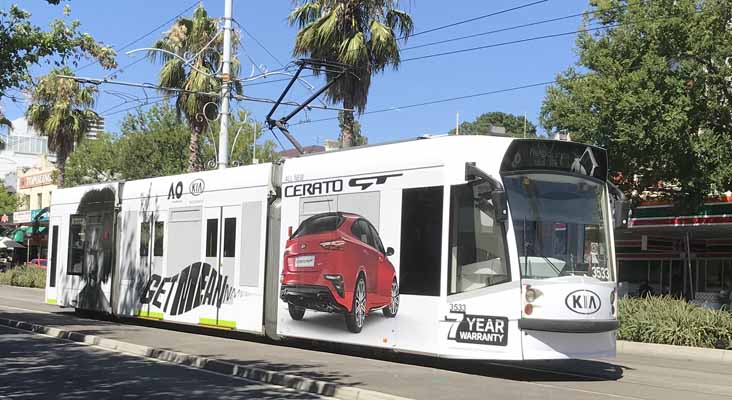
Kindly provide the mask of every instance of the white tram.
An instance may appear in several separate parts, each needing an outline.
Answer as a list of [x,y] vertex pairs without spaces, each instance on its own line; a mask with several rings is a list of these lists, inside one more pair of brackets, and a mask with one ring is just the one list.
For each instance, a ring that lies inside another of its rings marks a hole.
[[49,265],[45,294],[47,303],[126,316],[236,330],[278,338],[294,337],[386,348],[451,358],[529,360],[614,356],[617,315],[611,186],[606,183],[607,157],[603,149],[575,143],[482,136],[445,136],[309,155],[274,164],[264,164],[125,182],[103,183],[54,191],[50,212]]

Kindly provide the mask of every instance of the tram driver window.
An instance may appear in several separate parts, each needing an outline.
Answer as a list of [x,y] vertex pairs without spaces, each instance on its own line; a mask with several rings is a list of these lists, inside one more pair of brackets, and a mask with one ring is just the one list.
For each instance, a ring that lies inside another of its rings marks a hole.
[[440,279],[442,240],[443,186],[406,189],[402,193],[402,209],[401,240],[399,278],[400,294],[407,294],[431,296],[440,296]]
[[457,185],[451,188],[450,231],[448,262],[448,295],[462,293],[510,281],[505,242],[505,228],[503,223],[495,221],[490,193],[490,189],[486,183]]
[[85,242],[84,241],[84,236],[85,220],[83,216],[75,215],[70,216],[69,238],[68,251],[68,262],[67,275],[81,275],[83,271],[84,253]]

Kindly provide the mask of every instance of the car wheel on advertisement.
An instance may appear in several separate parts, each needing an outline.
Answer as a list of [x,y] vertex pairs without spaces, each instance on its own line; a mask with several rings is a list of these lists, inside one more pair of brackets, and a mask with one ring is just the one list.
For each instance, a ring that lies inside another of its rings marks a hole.
[[396,278],[392,281],[391,290],[391,299],[390,304],[383,308],[383,314],[388,318],[392,318],[396,316],[398,310],[399,304],[399,289],[398,284]]
[[359,275],[354,288],[353,301],[352,307],[350,312],[346,314],[345,319],[348,330],[354,333],[360,333],[363,327],[366,314],[366,284],[363,275]]
[[302,307],[299,307],[291,303],[288,303],[288,310],[290,315],[292,319],[298,321],[303,319],[306,310]]

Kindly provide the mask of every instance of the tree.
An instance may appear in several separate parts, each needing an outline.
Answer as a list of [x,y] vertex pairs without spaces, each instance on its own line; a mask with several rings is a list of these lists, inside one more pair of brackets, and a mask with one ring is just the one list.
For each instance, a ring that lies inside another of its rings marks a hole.
[[[219,71],[223,49],[223,38],[218,28],[218,20],[210,17],[201,4],[194,12],[192,18],[180,18],[173,25],[153,47],[163,51],[150,51],[147,56],[154,61],[160,61],[163,65],[159,74],[159,82],[161,86],[186,90],[175,94],[176,100],[175,106],[178,113],[184,115],[191,129],[188,159],[188,168],[190,172],[202,170],[201,137],[209,126],[209,120],[216,117],[219,100],[218,94],[221,89],[221,83],[215,76]],[[232,79],[237,76],[238,64],[234,59],[231,72]],[[241,94],[241,85],[239,81],[234,80],[234,89]],[[233,34],[232,46],[237,47],[238,39]],[[190,61],[183,61],[192,55]],[[163,92],[169,94],[168,90]]]
[[[307,56],[311,58],[342,63],[350,66],[350,72],[337,81],[326,93],[326,98],[333,103],[342,103],[344,108],[361,113],[365,110],[372,74],[382,72],[388,65],[396,69],[401,61],[398,42],[402,38],[406,40],[413,31],[413,20],[407,13],[397,9],[397,1],[391,0],[368,1],[346,0],[302,0],[289,16],[290,25],[298,25],[298,31],[293,52],[294,56]],[[355,144],[354,135],[354,116],[352,111],[344,112],[341,134],[342,147],[349,147]],[[316,68],[314,74],[325,73],[327,81],[331,82],[337,75],[333,70]]]
[[14,212],[20,204],[19,198],[13,193],[8,192],[6,188],[3,184],[0,184],[0,214],[10,214]]
[[59,78],[58,75],[73,75],[73,71],[67,67],[54,70],[41,79],[31,95],[31,103],[26,112],[27,122],[41,134],[48,137],[48,146],[50,151],[55,152],[57,157],[58,183],[60,187],[64,187],[66,161],[76,145],[82,141],[89,130],[90,124],[100,117],[92,110],[96,88],[92,86],[84,86],[75,80]]
[[100,133],[95,140],[85,140],[80,143],[75,150],[68,158],[66,168],[65,185],[69,187],[86,184],[114,181],[120,179],[118,158],[118,154],[113,136],[107,133]]
[[[99,62],[104,68],[116,68],[114,50],[97,42],[88,34],[79,32],[80,22],[74,21],[68,24],[61,20],[56,19],[51,22],[49,31],[45,31],[30,22],[31,14],[15,5],[11,5],[8,9],[0,9],[0,98],[5,97],[7,88],[22,88],[30,82],[30,69],[44,60],[58,67],[70,63],[75,66],[82,57],[90,56]],[[50,4],[58,4],[58,0],[49,0]],[[64,12],[68,14],[68,7]]]
[[[524,117],[502,112],[490,112],[479,115],[473,122],[464,122],[460,124],[459,135],[485,135],[489,133],[491,126],[500,126],[505,128],[507,133],[514,137],[524,137],[524,128],[526,131],[526,137],[537,137],[537,127],[530,121],[524,121]],[[448,133],[452,135],[456,133],[454,128]]]
[[[619,182],[626,191],[650,189],[672,197],[682,209],[691,210],[700,204],[703,197],[712,189],[728,187],[732,184],[732,169],[729,164],[728,150],[732,144],[732,88],[730,84],[732,44],[732,11],[727,0],[676,0],[646,1],[594,0],[589,3],[596,12],[591,22],[596,22],[609,28],[600,34],[581,33],[577,39],[579,59],[576,68],[570,68],[558,76],[557,84],[548,89],[541,113],[541,123],[548,130],[566,130],[572,134],[572,139],[599,145],[608,149],[612,170],[626,177]],[[635,186],[632,177],[637,174],[640,182]]]
[[190,129],[184,122],[177,118],[175,109],[167,104],[153,106],[145,111],[139,110],[134,114],[128,114],[124,119],[121,126],[121,136],[114,146],[118,158],[117,162],[120,178],[130,180],[184,173],[188,165],[188,151],[190,139]]
[[[354,119],[352,128],[353,136],[353,143],[355,146],[359,146],[368,144],[368,137],[362,135],[361,130],[361,126],[360,122]],[[345,111],[339,111],[338,116],[339,127],[342,132],[345,128],[345,117],[346,119]]]

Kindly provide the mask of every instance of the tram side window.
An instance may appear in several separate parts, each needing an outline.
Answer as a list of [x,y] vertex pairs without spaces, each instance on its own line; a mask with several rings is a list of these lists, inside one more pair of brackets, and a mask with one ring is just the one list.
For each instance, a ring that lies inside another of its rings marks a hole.
[[58,243],[59,225],[53,225],[52,230],[51,260],[50,265],[50,276],[49,287],[55,287],[56,273],[57,265]]
[[402,191],[402,206],[401,239],[399,278],[400,294],[439,296],[440,290],[440,275],[442,242],[443,186],[406,189]]
[[142,257],[147,257],[149,254],[149,247],[151,238],[150,235],[150,224],[147,222],[142,222],[141,225],[140,244],[139,255]]
[[236,218],[224,218],[224,227],[223,250],[223,257],[235,257],[236,231]]
[[164,232],[164,221],[155,221],[155,233],[153,255],[156,257],[163,257]]
[[207,219],[206,238],[206,257],[216,257],[218,253],[218,219]]
[[490,189],[486,183],[476,185],[466,184],[453,186],[451,190],[450,231],[448,262],[448,295],[462,293],[510,281],[510,271],[508,267],[505,239],[505,225],[494,220],[494,214],[490,197]]
[[84,233],[85,221],[83,216],[75,215],[70,216],[69,238],[68,253],[68,260],[67,275],[81,275],[83,271],[84,253]]

